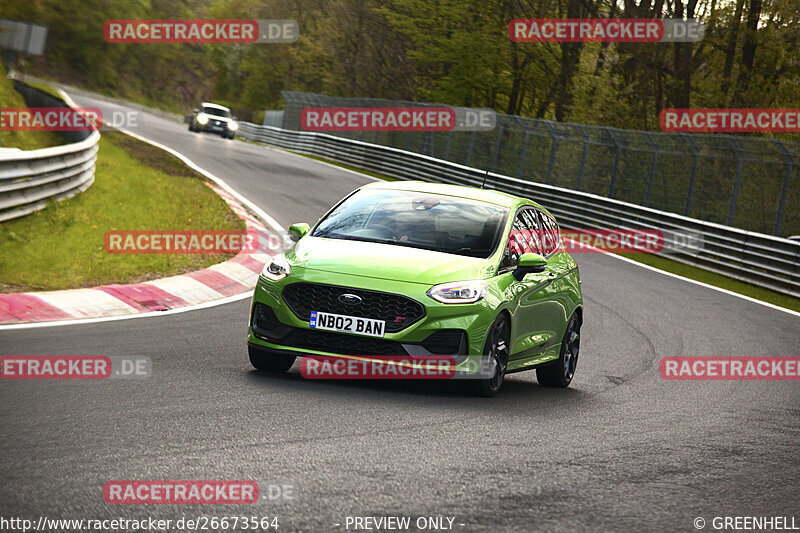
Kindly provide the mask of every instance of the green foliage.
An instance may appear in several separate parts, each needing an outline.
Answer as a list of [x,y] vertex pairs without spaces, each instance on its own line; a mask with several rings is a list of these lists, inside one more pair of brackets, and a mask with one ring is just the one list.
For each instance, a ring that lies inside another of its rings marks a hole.
[[143,281],[200,269],[227,259],[229,255],[131,254],[108,254],[103,247],[104,233],[114,230],[245,230],[245,225],[206,184],[202,178],[166,152],[118,133],[105,132],[101,141],[94,182],[90,188],[75,197],[59,202],[52,202],[46,209],[0,224],[0,292],[61,289]]
[[[7,129],[0,131],[0,148],[18,148],[22,150],[31,150],[61,145],[65,144],[65,140],[59,135],[53,132],[43,131],[16,131]],[[27,107],[23,97],[14,89],[12,80],[4,76],[0,76],[0,109],[5,108],[16,108]],[[4,65],[0,62],[0,71]]]
[[[795,107],[800,95],[800,21],[795,0],[744,1],[738,13],[735,0],[684,0],[650,3],[567,0],[385,0],[203,0],[198,2],[159,0],[0,0],[3,17],[42,23],[50,28],[47,56],[32,60],[29,70],[171,110],[189,111],[201,100],[219,100],[230,103],[238,115],[246,119],[265,109],[282,107],[281,89],[337,95],[405,99],[492,108],[508,114],[645,129],[658,129],[658,113],[666,107]],[[701,43],[606,44],[513,43],[507,35],[508,22],[514,18],[581,17],[685,18],[692,15],[706,25],[706,35]],[[296,19],[300,25],[301,37],[295,44],[108,44],[102,39],[103,22],[115,18],[213,18]],[[753,49],[752,67],[745,58],[747,45]],[[758,21],[755,31],[748,30],[748,20]]]

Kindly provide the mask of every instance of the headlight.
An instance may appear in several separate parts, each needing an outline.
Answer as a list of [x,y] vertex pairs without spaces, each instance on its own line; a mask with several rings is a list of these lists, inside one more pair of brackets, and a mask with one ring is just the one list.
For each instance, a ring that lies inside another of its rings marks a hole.
[[199,113],[197,116],[197,122],[202,125],[203,125],[207,124],[209,119],[207,115],[203,113]]
[[234,131],[238,129],[238,125],[237,123],[233,121],[229,121],[228,124],[228,128],[232,131]]
[[436,285],[427,292],[428,296],[439,302],[448,304],[453,303],[473,303],[482,299],[485,295],[487,290],[488,284],[486,280],[472,280],[468,281],[453,282]]
[[285,254],[278,254],[273,257],[263,268],[261,275],[273,281],[277,281],[287,277],[290,273],[290,266],[284,255]]

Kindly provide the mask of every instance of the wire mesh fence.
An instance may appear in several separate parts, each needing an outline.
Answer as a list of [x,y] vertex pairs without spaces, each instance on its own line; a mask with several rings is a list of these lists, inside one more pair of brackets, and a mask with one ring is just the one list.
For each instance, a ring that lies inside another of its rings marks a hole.
[[[734,135],[651,132],[557,122],[497,114],[497,128],[491,131],[408,132],[396,131],[328,132],[338,136],[401,149],[521,179],[573,189],[747,230],[787,237],[800,234],[800,143]],[[414,102],[364,98],[346,98],[307,93],[284,91],[285,109],[282,115],[271,116],[269,125],[294,130],[301,130],[301,111],[307,107],[407,107],[440,105]]]
[[284,111],[280,110],[266,110],[262,122],[262,126],[283,127],[284,115]]

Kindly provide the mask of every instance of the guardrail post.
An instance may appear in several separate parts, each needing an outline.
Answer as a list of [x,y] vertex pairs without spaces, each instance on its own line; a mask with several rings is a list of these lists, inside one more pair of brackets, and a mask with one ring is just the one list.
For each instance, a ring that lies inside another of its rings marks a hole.
[[518,178],[523,179],[524,175],[526,156],[527,149],[529,138],[529,132],[525,128],[523,144],[521,152],[519,159],[518,168]]
[[589,146],[589,138],[588,136],[581,127],[576,125],[576,128],[581,135],[583,139],[583,144],[576,185],[577,190],[582,190],[582,183],[584,175],[586,159]]
[[545,123],[551,136],[551,147],[549,157],[547,173],[545,182],[550,185],[552,181],[552,176],[555,160],[556,152],[558,144],[558,139],[557,135],[549,121],[545,122]]
[[776,236],[780,236],[785,212],[785,208],[790,186],[791,177],[793,169],[793,158],[780,141],[776,139],[771,139],[785,160],[783,185],[777,213],[775,225],[773,233]]
[[699,153],[694,142],[689,134],[685,133],[680,133],[680,134],[689,147],[692,153],[692,166],[688,184],[687,187],[687,194],[684,209],[684,215],[689,216],[692,201],[697,170],[699,162]]
[[645,196],[645,206],[651,206],[651,196],[654,179],[654,176],[658,158],[659,151],[658,146],[654,141],[649,133],[644,132],[644,136],[650,145],[652,150],[651,162],[649,170],[648,179]]
[[448,160],[449,160],[449,155],[453,134],[453,130],[450,130],[448,133],[446,142],[445,151],[443,158],[443,159]]
[[386,143],[387,146],[399,148],[398,136],[400,132],[395,131],[387,132]]
[[502,138],[503,127],[502,124],[497,124],[497,132],[494,149],[492,156],[491,173],[496,171],[499,155],[500,146]]
[[413,132],[407,130],[406,149],[408,151],[413,152],[412,147],[413,136]]
[[475,135],[476,133],[474,129],[470,134],[468,148],[466,157],[465,166],[470,166],[472,158],[474,143]]
[[621,146],[613,132],[610,128],[603,128],[608,132],[616,146],[616,151],[612,171],[609,187],[609,192],[608,194],[609,198],[614,198],[620,158],[621,156]]
[[[424,133],[424,137],[422,153],[426,153],[432,157],[434,156],[434,141],[433,132],[429,131]],[[374,144],[379,144],[378,142]]]
[[743,156],[737,141],[731,137],[726,137],[727,142],[730,144],[737,157],[737,167],[731,199],[727,221],[727,226],[733,226],[735,218],[736,207],[740,187],[743,168]]

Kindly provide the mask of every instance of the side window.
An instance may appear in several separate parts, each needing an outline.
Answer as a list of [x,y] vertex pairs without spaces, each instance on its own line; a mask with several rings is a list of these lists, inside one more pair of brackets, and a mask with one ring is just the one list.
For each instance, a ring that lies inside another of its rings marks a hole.
[[524,253],[542,253],[538,228],[539,228],[535,212],[528,209],[523,209],[517,213],[513,223],[504,257],[501,263],[501,269],[512,267],[516,265],[520,256]]
[[543,252],[541,227],[535,211],[531,209],[526,209],[521,213],[529,230],[530,237],[529,246],[525,251],[531,253],[542,254]]
[[513,222],[504,256],[500,266],[501,269],[508,268],[515,266],[523,248],[526,228],[524,220],[521,216],[521,213],[517,213]]
[[544,255],[549,255],[555,252],[560,246],[560,231],[557,224],[553,218],[542,212],[538,212],[542,227],[542,238],[544,250]]

